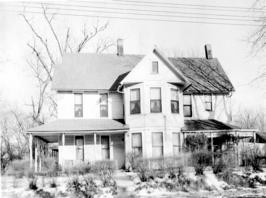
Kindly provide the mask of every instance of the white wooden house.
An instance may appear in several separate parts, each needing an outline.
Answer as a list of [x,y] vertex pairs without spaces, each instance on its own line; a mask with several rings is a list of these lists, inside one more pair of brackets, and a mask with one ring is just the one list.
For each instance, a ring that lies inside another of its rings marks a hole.
[[119,40],[116,54],[65,54],[61,64],[56,66],[52,88],[57,93],[58,119],[49,123],[28,130],[30,137],[30,159],[36,170],[40,170],[43,161],[47,155],[48,143],[55,143],[58,148],[53,150],[57,153],[58,161],[61,166],[71,165],[81,161],[90,162],[107,159],[116,161],[119,168],[125,165],[126,154],[132,152],[137,153],[145,158],[179,155],[186,134],[199,132],[203,132],[213,139],[223,133],[229,133],[239,136],[253,136],[254,131],[240,129],[229,124],[231,120],[231,111],[230,102],[232,93],[235,89],[224,71],[217,58],[213,58],[209,44],[205,46],[206,58],[173,58],[167,57],[159,50],[155,48],[145,55],[129,55],[123,54],[123,46]]

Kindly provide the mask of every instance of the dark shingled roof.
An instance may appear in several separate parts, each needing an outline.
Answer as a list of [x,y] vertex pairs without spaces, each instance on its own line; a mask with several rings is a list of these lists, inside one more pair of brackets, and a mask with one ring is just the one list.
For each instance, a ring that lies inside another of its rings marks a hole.
[[[119,84],[125,77],[140,61],[145,56],[141,55],[130,55],[118,56],[114,54],[66,54],[63,58],[62,64],[58,65],[55,70],[53,85],[53,89],[62,91],[65,90],[94,90],[101,89],[105,90],[116,91]],[[234,88],[219,62],[216,58],[211,59],[201,58],[168,58],[169,61],[182,72],[185,77],[189,80],[191,84],[183,93],[191,94],[218,93],[227,94],[234,90]]]
[[240,129],[239,127],[228,124],[212,119],[207,119],[209,120],[185,120],[185,125],[182,129],[182,131],[198,131],[203,130],[201,131],[208,130],[227,130],[236,129]]
[[266,132],[257,132],[256,135],[256,141],[259,143],[266,143]]
[[102,131],[123,130],[127,130],[128,126],[124,124],[119,121],[110,119],[59,119],[54,121],[53,121],[28,130],[28,132],[60,132],[64,131],[64,132],[85,131]]

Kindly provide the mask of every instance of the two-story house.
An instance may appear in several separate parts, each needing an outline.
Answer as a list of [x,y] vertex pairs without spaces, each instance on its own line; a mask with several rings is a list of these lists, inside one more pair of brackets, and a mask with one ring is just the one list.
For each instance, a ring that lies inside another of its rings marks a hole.
[[231,122],[231,114],[230,101],[231,95],[234,90],[233,86],[217,59],[212,57],[210,45],[205,45],[205,58],[168,58],[159,50],[155,48],[145,55],[124,55],[122,41],[118,40],[117,54],[65,54],[61,64],[56,66],[52,88],[57,93],[58,113],[58,119],[54,121],[29,130],[30,138],[30,154],[31,164],[35,164],[35,170],[41,170],[41,162],[48,153],[48,143],[58,143],[54,151],[58,157],[59,164],[63,166],[74,164],[81,161],[94,161],[108,159],[116,161],[119,168],[124,166],[127,153],[133,152],[145,158],[179,155],[182,147],[184,136],[189,133],[196,132],[231,132],[235,130],[233,126],[225,123]]

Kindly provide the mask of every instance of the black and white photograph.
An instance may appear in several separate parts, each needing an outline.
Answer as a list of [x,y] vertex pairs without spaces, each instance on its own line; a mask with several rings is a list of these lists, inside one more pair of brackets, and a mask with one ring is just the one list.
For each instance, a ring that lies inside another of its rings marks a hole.
[[0,197],[7,198],[266,198],[266,0],[83,0],[28,0],[6,1],[0,0],[0,84],[1,184]]

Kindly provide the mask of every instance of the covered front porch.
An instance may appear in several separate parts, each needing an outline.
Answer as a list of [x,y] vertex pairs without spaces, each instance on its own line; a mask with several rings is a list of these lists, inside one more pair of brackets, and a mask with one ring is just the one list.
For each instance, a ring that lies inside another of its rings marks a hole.
[[234,153],[236,165],[241,165],[241,158],[240,154],[242,149],[246,146],[254,146],[256,143],[256,138],[258,130],[256,129],[242,129],[239,127],[214,120],[186,120],[185,126],[182,130],[183,136],[183,143],[189,135],[203,134],[207,137],[208,141],[208,145],[205,146],[212,152],[214,158],[216,153],[221,153],[226,152],[229,150]]
[[42,171],[43,164],[48,157],[53,157],[62,168],[68,167],[83,162],[93,162],[101,160],[113,160],[118,168],[122,168],[125,164],[125,160],[126,146],[125,142],[126,136],[128,130],[127,126],[120,122],[115,120],[105,119],[68,119],[66,120],[58,120],[29,130],[30,152],[30,161],[31,167],[34,167],[35,171],[38,172]]

